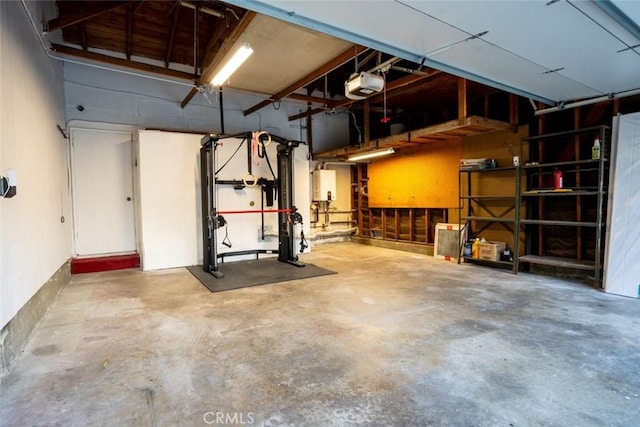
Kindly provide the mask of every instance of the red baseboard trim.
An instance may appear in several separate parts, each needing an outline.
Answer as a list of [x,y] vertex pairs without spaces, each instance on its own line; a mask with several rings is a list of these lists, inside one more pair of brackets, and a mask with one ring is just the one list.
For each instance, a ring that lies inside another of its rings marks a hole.
[[124,269],[135,268],[140,267],[140,258],[139,254],[126,254],[128,255],[107,256],[103,257],[77,258],[72,259],[71,264],[71,274],[77,274]]

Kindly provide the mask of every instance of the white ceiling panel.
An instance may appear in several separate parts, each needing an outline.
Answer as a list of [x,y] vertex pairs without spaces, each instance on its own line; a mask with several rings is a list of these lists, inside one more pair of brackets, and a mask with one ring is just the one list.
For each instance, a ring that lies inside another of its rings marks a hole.
[[[482,1],[345,0],[341,1],[308,0],[304,1],[282,0],[265,1],[251,0],[230,0],[241,6],[357,43],[390,53],[415,62],[421,62],[426,56],[425,65],[552,104],[567,101],[632,90],[640,88],[640,48],[632,46],[640,44],[640,1],[623,1],[596,3],[590,1],[558,0]],[[486,31],[481,39],[463,40]],[[603,10],[617,4],[614,15]]]
[[[516,1],[508,2],[409,2],[411,6],[428,14],[437,9],[438,16],[450,24],[469,33],[476,33],[489,30],[482,40],[527,59],[531,64],[522,63],[523,66],[539,65],[545,71],[561,69],[558,73],[574,81],[582,82],[586,92],[579,97],[592,96],[632,89],[638,87],[640,71],[633,73],[624,70],[640,70],[640,56],[630,49],[619,53],[634,42],[632,35],[626,31],[610,32],[615,28],[611,19],[606,17],[608,28],[599,27],[585,12],[564,1],[552,3],[540,1]],[[473,64],[465,64],[466,68],[480,72],[482,58]],[[540,91],[539,87],[533,86],[525,89],[535,93]],[[492,21],[486,22],[487,12],[495,15]],[[598,8],[590,10],[590,14],[599,13]],[[460,64],[454,57],[450,64]],[[493,63],[498,58],[488,55]],[[592,88],[596,93],[588,93]],[[579,2],[584,5],[589,2]]]
[[[475,40],[462,44],[438,54],[433,58],[444,63],[453,63],[464,69],[472,69],[480,75],[490,75],[496,82],[524,88],[545,98],[575,99],[581,97],[585,94],[589,96],[597,96],[601,94],[593,89],[585,86],[581,83],[573,80],[559,73],[549,73],[547,69],[497,47],[478,40]],[[493,61],[485,61],[489,56]]]

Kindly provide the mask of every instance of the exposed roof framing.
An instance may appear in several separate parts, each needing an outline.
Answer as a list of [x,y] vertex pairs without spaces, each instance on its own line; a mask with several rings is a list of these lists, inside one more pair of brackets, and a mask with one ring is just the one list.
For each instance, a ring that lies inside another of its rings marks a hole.
[[[209,83],[213,76],[213,74],[218,66],[232,47],[239,39],[246,28],[256,15],[256,13],[249,11],[242,17],[237,25],[229,36],[223,43],[217,51],[212,61],[205,68],[198,82],[200,84]],[[198,91],[198,89],[193,87],[181,103],[181,107],[184,108]]]
[[261,102],[244,111],[245,116],[250,114],[270,104],[291,94],[297,90],[305,86],[330,72],[344,64],[368,48],[361,46],[355,45],[343,51],[343,52],[322,66],[291,84],[270,97],[270,99]]
[[[439,71],[435,70],[431,70],[429,73],[411,74],[397,79],[391,82],[386,83],[386,91],[391,92],[408,86],[423,80],[443,74]],[[327,108],[316,108],[294,115],[288,117],[289,121],[291,121],[310,116],[326,111],[329,108],[339,108],[344,107],[354,102],[352,99],[346,99],[341,101],[334,101],[327,106]],[[381,93],[368,98],[370,102],[376,102],[385,95]]]
[[103,2],[85,2],[77,11],[49,20],[45,25],[44,31],[50,32],[68,27],[96,17],[126,4],[131,2],[129,1],[105,1]]
[[176,6],[173,11],[173,17],[171,29],[170,34],[168,39],[164,62],[165,62],[165,67],[169,68],[169,64],[171,59],[174,43],[174,41],[178,20],[181,8]]

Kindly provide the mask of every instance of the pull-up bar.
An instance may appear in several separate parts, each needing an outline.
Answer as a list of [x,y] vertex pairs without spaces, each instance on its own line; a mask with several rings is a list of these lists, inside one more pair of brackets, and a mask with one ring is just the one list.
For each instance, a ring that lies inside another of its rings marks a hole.
[[293,211],[290,209],[269,209],[265,210],[246,210],[224,211],[217,211],[217,214],[236,214],[257,213],[290,213]]

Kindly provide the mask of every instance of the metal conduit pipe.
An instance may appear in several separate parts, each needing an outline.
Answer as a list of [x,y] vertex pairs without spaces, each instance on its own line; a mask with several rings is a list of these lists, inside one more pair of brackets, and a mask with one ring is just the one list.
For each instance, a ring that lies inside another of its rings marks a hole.
[[583,106],[611,100],[616,99],[632,96],[640,94],[640,88],[631,90],[598,97],[574,102],[567,104],[562,103],[556,106],[548,108],[535,111],[533,115],[537,116],[567,109],[575,108]]

